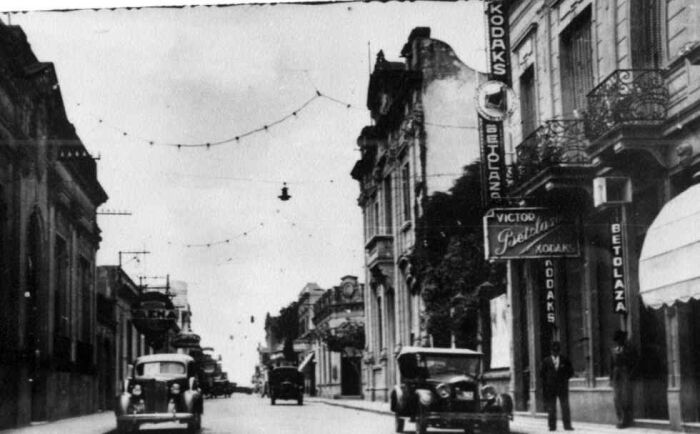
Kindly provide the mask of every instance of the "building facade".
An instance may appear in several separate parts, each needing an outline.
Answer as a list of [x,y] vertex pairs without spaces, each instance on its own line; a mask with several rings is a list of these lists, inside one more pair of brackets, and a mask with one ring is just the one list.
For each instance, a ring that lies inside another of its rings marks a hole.
[[460,61],[446,43],[430,38],[430,28],[416,28],[411,33],[401,53],[404,61],[392,62],[385,59],[383,52],[379,52],[370,80],[367,101],[373,123],[363,129],[357,141],[362,156],[350,173],[360,186],[359,206],[363,209],[366,283],[365,302],[367,341],[364,362],[365,389],[363,395],[370,400],[387,400],[391,389],[397,380],[395,356],[402,345],[431,345],[421,320],[422,302],[410,258],[414,248],[417,220],[421,215],[421,203],[432,193],[448,191],[465,166],[479,158],[476,110],[473,101],[481,75]]
[[0,428],[24,425],[34,421],[50,420],[95,411],[97,406],[96,343],[95,254],[101,238],[95,217],[97,207],[106,201],[107,196],[96,178],[96,162],[90,156],[66,116],[53,64],[38,61],[20,27],[0,23],[0,271],[0,346],[5,349],[0,358]]
[[[553,340],[559,340],[573,363],[575,374],[570,382],[573,419],[616,423],[609,377],[613,332],[625,329],[640,357],[634,375],[634,417],[679,429],[699,421],[697,375],[700,365],[696,339],[700,315],[695,299],[700,293],[693,261],[699,259],[692,246],[697,242],[697,193],[693,185],[698,166],[700,101],[700,5],[691,0],[597,0],[525,1],[508,1],[513,89],[519,103],[506,126],[506,150],[515,162],[509,193],[522,206],[545,207],[567,216],[580,218],[580,256],[573,258],[554,258],[549,264],[537,259],[508,260],[508,292],[513,336],[510,387],[515,397],[516,408],[534,412],[543,411],[542,388],[537,371]],[[556,314],[554,323],[549,322],[545,288],[552,283],[556,297],[551,307]]]
[[299,327],[298,336],[294,343],[295,349],[299,349],[299,357],[300,363],[298,369],[304,374],[305,382],[305,393],[311,396],[316,396],[316,374],[315,343],[314,306],[321,296],[326,292],[315,283],[308,283],[302,290],[299,295],[297,303]]
[[140,294],[140,289],[120,266],[97,266],[97,324],[96,337],[99,385],[98,390],[98,404],[100,409],[112,409],[115,398],[120,392],[122,387],[122,381],[128,376],[128,365],[132,363],[136,357],[154,352],[151,348],[146,345],[145,338],[137,331],[132,322],[132,315],[131,308],[137,301]]
[[327,290],[313,305],[313,320],[315,327],[315,371],[316,386],[319,396],[332,398],[349,397],[356,398],[362,396],[362,353],[365,337],[364,285],[359,284],[356,276],[346,276],[341,279],[340,285]]

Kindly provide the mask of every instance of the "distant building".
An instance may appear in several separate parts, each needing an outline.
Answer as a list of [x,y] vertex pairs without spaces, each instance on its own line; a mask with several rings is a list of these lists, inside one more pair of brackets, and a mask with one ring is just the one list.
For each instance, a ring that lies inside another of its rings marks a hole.
[[295,341],[294,347],[300,349],[300,359],[299,370],[304,373],[305,379],[305,392],[311,396],[315,396],[316,392],[316,372],[315,349],[314,345],[315,341],[314,328],[314,306],[318,299],[326,292],[315,283],[308,283],[301,291],[298,298],[298,312],[299,330],[298,337]]
[[96,367],[95,256],[101,239],[95,209],[108,199],[98,180],[96,163],[88,153],[67,117],[53,64],[37,60],[21,28],[0,23],[0,289],[0,383],[0,429],[25,425],[35,421],[51,420],[93,412],[98,406],[98,379]]
[[114,398],[121,389],[123,380],[128,376],[128,365],[132,363],[136,357],[154,352],[151,348],[146,345],[144,337],[137,331],[132,322],[132,315],[131,308],[136,302],[141,290],[124,271],[120,266],[98,266],[97,271],[97,332],[96,341],[98,348],[98,366],[99,385],[98,401],[100,409],[112,409]]
[[316,302],[313,307],[313,319],[315,327],[315,378],[319,396],[328,397],[362,397],[362,357],[365,341],[364,285],[359,284],[356,276],[344,276],[339,285],[327,290]]
[[451,188],[455,179],[462,175],[464,166],[479,158],[479,141],[477,131],[477,114],[474,104],[475,90],[483,77],[460,61],[447,43],[430,38],[430,28],[419,27],[413,30],[401,52],[402,62],[388,61],[381,50],[376,58],[368,89],[367,106],[371,113],[373,124],[364,128],[357,140],[362,156],[350,173],[360,186],[359,204],[364,215],[365,277],[368,287],[365,293],[367,348],[365,359],[365,398],[385,401],[398,378],[395,356],[403,345],[431,345],[421,321],[422,301],[411,262],[416,235],[416,224],[422,213],[421,205],[428,196]]

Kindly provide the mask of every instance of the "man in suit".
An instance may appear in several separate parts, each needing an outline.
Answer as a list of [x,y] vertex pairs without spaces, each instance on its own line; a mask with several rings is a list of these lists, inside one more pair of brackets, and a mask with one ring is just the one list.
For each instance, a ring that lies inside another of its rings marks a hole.
[[562,414],[562,420],[565,430],[572,430],[568,395],[569,391],[568,386],[569,380],[573,375],[573,369],[569,360],[564,356],[560,354],[560,343],[555,341],[551,345],[551,354],[543,359],[540,373],[543,387],[543,397],[548,415],[549,431],[556,431],[556,402],[558,397],[561,406]]

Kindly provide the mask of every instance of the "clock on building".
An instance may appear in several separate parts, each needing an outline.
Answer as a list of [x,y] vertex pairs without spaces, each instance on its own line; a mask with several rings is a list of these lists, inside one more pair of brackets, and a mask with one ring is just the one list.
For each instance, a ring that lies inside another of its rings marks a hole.
[[353,297],[356,291],[356,286],[351,282],[347,282],[343,285],[342,290],[343,296],[349,299]]

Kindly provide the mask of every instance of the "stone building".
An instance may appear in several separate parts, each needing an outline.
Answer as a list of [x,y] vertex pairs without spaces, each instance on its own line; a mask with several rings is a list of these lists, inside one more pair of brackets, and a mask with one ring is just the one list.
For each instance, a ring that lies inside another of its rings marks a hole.
[[694,0],[601,0],[523,1],[508,1],[513,88],[520,104],[506,126],[507,148],[515,155],[514,178],[508,194],[519,199],[520,205],[546,207],[560,214],[579,216],[581,253],[577,258],[553,259],[556,321],[551,326],[545,317],[544,266],[543,260],[521,259],[508,261],[508,288],[513,337],[510,385],[518,410],[543,411],[540,380],[535,374],[553,339],[558,339],[573,362],[575,375],[570,382],[573,419],[615,423],[613,396],[609,382],[612,335],[618,329],[625,329],[640,356],[634,378],[634,416],[648,424],[683,429],[699,422],[700,323],[698,259],[700,187],[693,186],[700,162],[700,5]]
[[141,290],[124,271],[120,266],[97,266],[97,322],[96,337],[99,384],[98,392],[98,404],[100,409],[112,409],[114,399],[121,390],[123,379],[128,375],[128,365],[132,363],[135,358],[141,355],[152,353],[152,349],[146,345],[144,337],[137,331],[132,322],[131,308],[137,300]]
[[97,409],[98,382],[96,373],[95,310],[95,254],[101,239],[96,220],[96,208],[108,199],[97,178],[96,165],[67,119],[56,74],[51,63],[40,62],[33,53],[24,33],[18,26],[6,25],[0,22],[0,345],[0,429],[91,412]]
[[356,276],[343,276],[339,285],[325,291],[313,306],[313,320],[316,332],[314,350],[316,363],[315,368],[316,386],[319,396],[332,398],[345,397],[360,397],[362,393],[362,353],[365,333],[364,324],[364,285],[359,284]]
[[368,287],[365,293],[367,344],[364,361],[365,383],[364,397],[371,400],[387,400],[391,389],[398,379],[394,356],[402,345],[431,345],[421,322],[422,303],[410,259],[414,247],[417,220],[421,215],[421,203],[432,193],[448,190],[462,173],[464,166],[480,158],[474,97],[481,75],[461,62],[445,42],[430,38],[430,28],[414,28],[401,52],[402,62],[388,61],[380,50],[370,78],[367,100],[373,123],[363,129],[357,140],[362,155],[350,173],[360,186],[358,202],[364,217],[365,268]]

